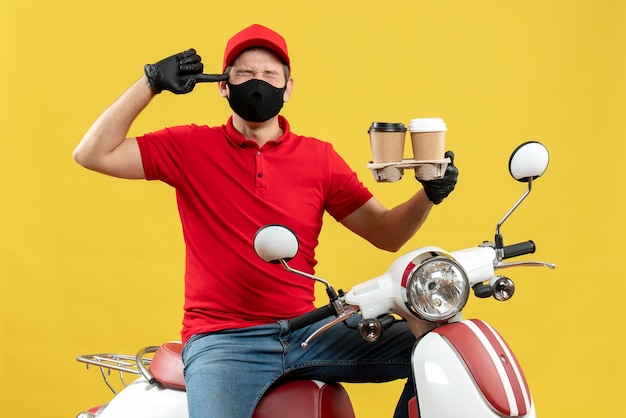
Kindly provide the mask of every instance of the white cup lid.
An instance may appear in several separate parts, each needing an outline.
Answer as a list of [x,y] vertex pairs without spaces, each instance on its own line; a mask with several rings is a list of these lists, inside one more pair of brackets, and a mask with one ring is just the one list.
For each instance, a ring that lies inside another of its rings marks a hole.
[[415,119],[411,119],[409,126],[409,132],[432,132],[447,131],[446,124],[442,118],[417,118]]

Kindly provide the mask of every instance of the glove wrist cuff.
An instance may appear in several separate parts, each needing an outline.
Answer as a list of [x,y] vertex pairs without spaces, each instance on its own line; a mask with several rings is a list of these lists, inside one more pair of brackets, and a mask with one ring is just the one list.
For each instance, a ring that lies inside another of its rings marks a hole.
[[159,94],[162,90],[159,86],[157,80],[156,82],[157,76],[157,72],[154,65],[150,64],[146,64],[144,67],[144,72],[147,78],[151,88],[154,94]]

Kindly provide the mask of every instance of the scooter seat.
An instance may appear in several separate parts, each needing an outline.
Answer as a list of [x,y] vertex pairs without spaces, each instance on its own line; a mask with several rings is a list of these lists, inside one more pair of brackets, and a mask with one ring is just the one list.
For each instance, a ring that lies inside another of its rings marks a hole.
[[185,390],[185,383],[183,369],[183,364],[181,354],[183,345],[179,342],[166,342],[156,352],[149,366],[149,370],[157,381],[164,386],[180,390]]
[[[340,383],[334,382],[329,383],[312,380],[287,380],[274,385],[262,398],[255,411],[253,418],[290,418],[294,417],[305,418],[355,418],[352,405],[346,390]],[[179,342],[169,342],[162,345],[156,352],[150,364],[149,369],[153,376],[161,385],[180,390],[185,390],[185,384],[181,354],[183,345]]]
[[345,389],[340,383],[334,382],[329,383],[312,380],[288,380],[280,383],[271,388],[261,400],[254,413],[252,418],[355,418],[355,416],[351,402]]

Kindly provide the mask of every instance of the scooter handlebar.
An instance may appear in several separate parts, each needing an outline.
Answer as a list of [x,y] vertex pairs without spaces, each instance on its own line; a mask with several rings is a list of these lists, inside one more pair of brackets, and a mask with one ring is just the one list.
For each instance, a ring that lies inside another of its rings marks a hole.
[[317,322],[328,317],[335,315],[335,311],[331,304],[321,307],[302,315],[296,317],[288,321],[290,329],[293,331],[300,329]]
[[526,254],[530,254],[534,253],[536,248],[535,243],[531,240],[528,241],[510,245],[504,246],[503,251],[503,259],[506,259]]

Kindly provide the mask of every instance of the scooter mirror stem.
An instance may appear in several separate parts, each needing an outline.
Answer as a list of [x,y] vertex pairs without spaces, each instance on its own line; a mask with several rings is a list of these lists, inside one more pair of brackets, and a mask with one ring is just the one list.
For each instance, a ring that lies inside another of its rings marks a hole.
[[[343,313],[345,309],[342,302],[339,298],[338,294],[328,281],[324,279],[301,271],[294,269],[290,267],[285,259],[278,260],[282,266],[288,271],[321,283],[325,286],[326,290],[329,300],[337,314]],[[341,295],[343,296],[343,292],[340,290]]]
[[496,249],[502,249],[504,246],[503,238],[500,229],[502,225],[508,218],[517,208],[525,199],[530,193],[532,189],[532,178],[528,178],[528,186],[525,192],[513,206],[503,217],[498,223],[496,227],[496,231],[495,238]]
[[290,267],[285,259],[280,259],[279,261],[282,266],[288,271],[321,283],[326,287],[327,291],[332,288],[332,287],[329,282],[324,279],[307,273],[299,270],[294,269]]

